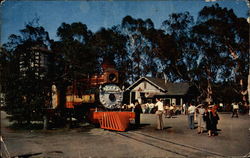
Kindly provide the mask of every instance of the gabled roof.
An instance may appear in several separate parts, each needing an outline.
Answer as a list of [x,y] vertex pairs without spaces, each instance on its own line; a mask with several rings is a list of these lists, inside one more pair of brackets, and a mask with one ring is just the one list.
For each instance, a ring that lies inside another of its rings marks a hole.
[[190,87],[190,84],[188,83],[166,83],[168,84],[167,89],[167,95],[183,95],[187,94]]
[[143,81],[145,80],[146,81],[150,83],[159,89],[166,93],[166,95],[183,95],[187,94],[188,91],[190,87],[190,84],[188,83],[173,83],[167,82],[163,79],[158,78],[146,77],[142,77],[139,79],[125,90],[130,90],[132,89]]

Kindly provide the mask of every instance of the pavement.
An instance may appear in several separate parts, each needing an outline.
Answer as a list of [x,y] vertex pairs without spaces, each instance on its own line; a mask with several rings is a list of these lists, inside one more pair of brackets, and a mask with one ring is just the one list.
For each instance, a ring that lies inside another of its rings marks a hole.
[[[213,152],[218,153],[227,157],[232,156],[244,156],[250,152],[250,133],[249,129],[250,125],[250,117],[247,115],[239,116],[239,118],[231,118],[231,114],[219,114],[220,118],[218,125],[219,135],[212,137],[208,137],[207,133],[197,134],[197,130],[188,129],[187,116],[185,115],[178,115],[174,118],[166,119],[164,121],[166,129],[164,131],[156,132],[155,133],[154,128],[155,124],[152,124],[147,128],[142,129],[141,132],[149,133],[156,136],[163,137],[168,140],[182,144],[190,145],[191,146]],[[149,120],[148,118],[146,123],[152,122],[154,118],[153,117]],[[144,121],[146,119],[142,118]],[[145,117],[147,116],[142,116]]]
[[[128,131],[124,132],[117,132],[96,128],[91,125],[83,125],[79,127],[71,129],[64,128],[49,130],[14,130],[9,127],[10,123],[6,118],[7,115],[3,112],[1,112],[1,135],[3,138],[3,142],[1,142],[1,153],[3,158],[9,153],[11,157],[52,158],[70,158],[93,157],[179,157],[247,157],[250,152],[250,116],[246,115],[240,115],[239,118],[231,118],[231,114],[223,113],[219,114],[220,118],[218,126],[219,132],[219,136],[208,137],[207,133],[197,134],[197,130],[188,129],[187,119],[187,115],[178,115],[173,118],[164,118],[164,131],[155,130],[156,124],[156,116],[153,114],[141,114],[141,124],[140,128],[132,128]],[[3,149],[6,144],[7,150]]]

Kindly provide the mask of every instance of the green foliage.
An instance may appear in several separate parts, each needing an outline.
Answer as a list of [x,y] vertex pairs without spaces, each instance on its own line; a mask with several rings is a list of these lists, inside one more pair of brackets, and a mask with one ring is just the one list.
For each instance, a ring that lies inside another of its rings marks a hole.
[[[50,41],[47,33],[43,27],[33,26],[29,24],[24,27],[26,29],[20,30],[21,36],[17,35],[11,35],[9,42],[4,45],[4,51],[1,52],[1,57],[7,56],[1,63],[1,67],[5,68],[5,76],[1,78],[1,85],[5,86],[4,92],[6,96],[6,107],[7,113],[12,115],[12,120],[18,121],[18,123],[29,123],[34,120],[41,120],[44,113],[44,109],[49,107],[50,98],[50,93],[51,81],[48,77],[50,72],[45,72],[44,67],[36,67],[34,61],[34,53],[37,51],[44,51],[42,50],[36,50],[36,48],[46,48],[46,43]],[[24,69],[21,72],[21,62]],[[39,75],[43,74],[43,76]]]
[[[250,64],[247,61],[249,57],[248,49],[246,49],[247,44],[250,41],[241,33],[249,34],[249,30],[246,30],[248,26],[246,19],[237,18],[233,11],[226,8],[222,8],[217,4],[210,7],[205,7],[200,11],[197,23],[193,28],[194,40],[195,44],[199,51],[202,56],[201,61],[204,65],[206,72],[205,76],[207,76],[209,82],[215,83],[219,81],[236,81],[235,85],[239,84],[240,80],[244,80],[242,81],[247,84],[248,66],[246,65]],[[239,28],[239,22],[239,21],[243,22],[240,25],[243,28]],[[241,91],[242,87],[237,90]]]
[[[220,81],[234,81],[236,86],[242,78],[245,84],[248,73],[248,65],[247,61],[249,57],[246,47],[249,40],[242,34],[249,35],[249,29],[247,32],[247,24],[246,19],[239,18],[234,14],[233,10],[229,10],[226,8],[222,8],[217,4],[208,7],[204,7],[200,12],[196,23],[194,23],[193,19],[188,12],[171,14],[168,19],[163,22],[163,26],[166,32],[172,36],[176,45],[176,50],[174,58],[169,56],[170,61],[164,61],[163,64],[167,65],[165,68],[165,72],[176,79],[192,82],[200,90],[201,94],[200,98],[205,98],[212,94],[215,89],[210,86]],[[239,92],[242,87],[240,88],[234,88]],[[239,27],[239,21],[242,22]],[[237,59],[234,59],[236,55]]]
[[89,45],[89,41],[92,36],[92,32],[88,29],[86,25],[79,22],[70,24],[62,23],[60,27],[57,30],[57,34],[61,40],[52,43],[51,48],[54,53],[55,51],[55,81],[59,81],[63,75],[63,79],[70,82],[83,76],[91,75],[95,71],[97,58],[92,46]]
[[155,48],[157,44],[155,40],[153,39],[157,36],[156,34],[157,30],[154,27],[154,25],[151,19],[141,20],[143,19],[135,19],[130,16],[125,16],[127,17],[124,17],[121,24],[119,28],[120,32],[126,37],[126,44],[127,56],[130,60],[130,64],[128,68],[129,79],[133,82],[142,76],[150,75],[155,77],[158,72],[157,69],[157,65],[156,63],[158,59],[157,58]]

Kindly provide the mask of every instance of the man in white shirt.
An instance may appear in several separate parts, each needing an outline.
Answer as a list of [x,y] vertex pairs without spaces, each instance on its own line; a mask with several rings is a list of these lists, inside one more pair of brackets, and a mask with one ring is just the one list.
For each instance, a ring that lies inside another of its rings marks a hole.
[[163,130],[163,118],[162,118],[164,110],[163,103],[160,99],[156,99],[157,103],[154,105],[157,106],[158,110],[156,111],[157,119],[157,129],[159,130]]
[[194,129],[194,114],[196,109],[194,105],[194,103],[190,103],[190,105],[188,109],[188,121],[189,127],[190,129]]
[[239,105],[236,103],[234,103],[232,104],[233,108],[233,112],[232,116],[233,118],[235,114],[238,119],[238,113]]

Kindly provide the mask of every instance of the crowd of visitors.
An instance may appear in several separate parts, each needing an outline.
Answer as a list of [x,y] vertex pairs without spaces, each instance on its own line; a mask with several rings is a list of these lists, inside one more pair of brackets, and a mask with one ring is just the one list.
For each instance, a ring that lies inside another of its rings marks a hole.
[[[168,118],[173,118],[174,114],[175,115],[181,114],[181,109],[178,107],[173,103],[170,105],[168,104],[164,105],[164,112],[163,112],[165,117]],[[155,114],[155,113],[157,110],[157,106],[156,104],[151,102],[152,103],[148,103],[140,104],[142,111],[143,114]],[[124,104],[122,107],[122,109],[126,111],[134,111],[135,107],[135,103],[137,102],[140,103],[136,100],[134,103],[128,104],[130,105]]]
[[[221,104],[215,105],[209,105],[208,103],[198,104],[198,106],[195,102],[191,102],[188,104],[186,103],[181,106],[181,112],[183,115],[187,115],[188,124],[188,128],[191,129],[195,129],[195,121],[197,121],[197,133],[200,134],[207,132],[209,137],[218,135],[217,128],[218,123],[220,119],[217,111],[221,106]],[[163,121],[163,117],[167,118],[171,118],[175,115],[178,114],[180,109],[176,108],[175,104],[171,104],[171,105],[168,104],[164,105],[163,101],[160,99],[156,99],[156,103],[151,103],[141,104],[140,105],[138,101],[134,101],[136,102],[129,105],[124,105],[122,108],[126,110],[130,110],[135,112],[136,116],[135,117],[135,122],[136,126],[140,126],[140,114],[143,113],[156,114],[157,121],[157,125],[156,129],[159,130],[163,130],[164,126]],[[239,105],[236,103],[232,103],[232,117],[238,117],[238,115]]]
[[208,105],[207,103],[196,105],[198,106],[194,106],[194,103],[190,103],[190,105],[188,109],[188,124],[190,129],[194,129],[194,121],[197,120],[198,126],[197,125],[198,134],[202,134],[205,130],[205,128],[207,132],[209,137],[212,136],[218,135],[217,130],[217,125],[219,120],[219,116],[217,110],[218,107],[215,105]]
[[219,116],[217,112],[217,108],[218,107],[209,105],[205,112],[204,117],[204,121],[206,122],[206,126],[208,133],[209,137],[210,136],[218,135],[217,130],[217,126],[219,118]]
[[[217,126],[219,118],[219,116],[217,110],[217,106],[210,105],[206,104],[200,104],[197,106],[196,107],[194,102],[191,102],[186,110],[186,108],[183,108],[183,114],[186,114],[187,112],[188,120],[188,127],[191,129],[195,129],[195,120],[197,120],[198,126],[197,128],[198,132],[196,133],[201,134],[207,130],[208,136],[213,136],[218,135],[217,130]],[[162,117],[164,112],[169,111],[170,118],[171,117],[174,105],[170,106],[165,106],[165,111],[164,108],[162,100],[158,99],[157,98],[157,102],[155,105],[157,108],[156,114],[157,118],[157,128],[158,130],[162,130],[163,128],[163,121]]]

